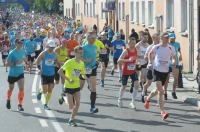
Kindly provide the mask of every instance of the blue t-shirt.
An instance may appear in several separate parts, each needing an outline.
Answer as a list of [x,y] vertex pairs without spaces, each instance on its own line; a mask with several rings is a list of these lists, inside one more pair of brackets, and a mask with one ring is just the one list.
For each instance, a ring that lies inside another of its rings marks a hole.
[[113,58],[119,58],[123,51],[123,47],[125,47],[125,42],[122,40],[114,40],[113,39],[112,44],[114,48],[115,51],[116,49],[116,52],[113,52]]
[[37,45],[35,41],[27,41],[25,44],[25,48],[27,52],[28,55],[31,55],[31,53],[35,52],[35,48],[37,48]]
[[70,34],[73,33],[74,29],[73,31],[73,28],[68,28],[64,31],[66,31]]
[[83,55],[83,59],[87,59],[91,58],[91,62],[88,63],[84,62],[85,63],[85,67],[95,69],[93,68],[97,68],[95,67],[96,63],[96,59],[97,47],[94,45],[90,45],[87,44],[83,45],[83,50],[84,54]]
[[10,38],[11,48],[12,50],[16,48],[15,42],[16,38],[14,36]]
[[[179,66],[179,59],[178,54],[180,47],[180,43],[176,42],[172,43],[169,44],[174,47],[176,54],[176,66]],[[170,64],[170,67],[172,67],[172,64]]]
[[7,58],[7,62],[8,61],[12,62],[15,66],[11,66],[9,67],[8,76],[15,77],[17,77],[25,72],[24,71],[23,69],[24,67],[23,63],[19,64],[15,64],[19,61],[20,61],[24,62],[25,56],[26,55],[23,49],[21,49],[21,51],[16,50],[18,49],[13,49],[15,50],[12,50],[9,54]]
[[39,38],[36,38],[32,41],[35,41],[37,45],[37,49],[35,50],[39,51],[43,49],[43,39]]
[[113,36],[113,31],[110,27],[108,30],[108,38],[112,38]]
[[56,54],[54,52],[51,54],[48,53],[48,51],[45,51],[44,54],[44,56],[42,60],[42,75],[48,76],[52,76],[56,73],[55,72],[54,64],[56,60]]

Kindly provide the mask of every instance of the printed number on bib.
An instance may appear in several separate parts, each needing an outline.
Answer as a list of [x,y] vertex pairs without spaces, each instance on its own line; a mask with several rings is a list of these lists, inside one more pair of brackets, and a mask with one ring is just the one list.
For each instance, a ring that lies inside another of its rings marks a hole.
[[128,64],[127,66],[127,70],[135,70],[135,64]]
[[35,53],[31,53],[31,57],[35,57]]
[[25,62],[21,60],[18,60],[16,66],[20,67],[25,65]]
[[147,51],[141,51],[141,56],[144,56],[146,52]]
[[158,61],[160,66],[167,67],[169,67],[169,62],[168,61],[164,61],[160,60]]
[[8,52],[3,52],[3,55],[8,55]]
[[73,52],[72,50],[70,53],[71,56],[74,56],[75,54],[74,50]]
[[37,50],[40,50],[41,48],[41,43],[39,41],[37,44]]
[[74,70],[72,74],[72,76],[77,77],[79,77],[81,72],[81,70],[75,69]]
[[107,54],[107,52],[102,49],[100,50],[100,54]]
[[45,65],[49,66],[53,66],[54,64],[54,60],[50,59],[45,59]]
[[92,69],[90,68],[85,68],[86,72],[86,74],[91,74],[92,73]]
[[122,49],[122,46],[121,45],[117,45],[116,48],[117,49]]

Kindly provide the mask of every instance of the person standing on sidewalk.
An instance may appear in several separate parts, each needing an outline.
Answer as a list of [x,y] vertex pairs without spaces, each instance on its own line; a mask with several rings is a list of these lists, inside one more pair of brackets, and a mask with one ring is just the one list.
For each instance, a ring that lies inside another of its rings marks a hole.
[[[182,59],[182,55],[181,52],[180,43],[175,41],[176,39],[176,35],[173,33],[171,33],[170,36],[170,45],[173,46],[176,52],[176,65],[177,66],[173,67],[172,63],[170,64],[168,77],[165,84],[164,89],[165,89],[164,92],[164,99],[167,100],[167,92],[168,84],[170,77],[170,72],[174,73],[173,74],[174,79],[173,86],[172,95],[173,99],[177,99],[176,93],[175,91],[178,83],[179,69],[179,61],[183,60]],[[180,55],[178,58],[178,53],[180,53]]]
[[[153,69],[154,75],[154,81],[156,82],[156,86],[158,93],[158,99],[159,105],[161,112],[162,119],[166,119],[169,115],[164,111],[163,92],[163,87],[166,81],[168,75],[169,69],[169,65],[171,61],[171,57],[172,59],[172,63],[174,68],[176,65],[176,53],[174,47],[169,45],[169,35],[167,32],[163,32],[161,36],[162,43],[158,45],[153,46],[148,56],[149,60],[148,67],[149,69]],[[145,96],[144,101],[145,99],[145,103],[144,105],[146,109],[149,109],[150,105],[150,99],[156,95],[157,94],[152,95],[152,92],[149,96]]]

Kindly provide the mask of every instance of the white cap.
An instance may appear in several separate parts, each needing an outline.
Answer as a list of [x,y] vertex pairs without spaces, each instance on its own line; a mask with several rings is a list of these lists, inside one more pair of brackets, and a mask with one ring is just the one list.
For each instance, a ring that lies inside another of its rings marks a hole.
[[55,41],[51,39],[50,40],[49,39],[47,43],[49,47],[56,47]]
[[101,34],[101,36],[107,33],[103,31],[104,32],[101,32],[100,36]]

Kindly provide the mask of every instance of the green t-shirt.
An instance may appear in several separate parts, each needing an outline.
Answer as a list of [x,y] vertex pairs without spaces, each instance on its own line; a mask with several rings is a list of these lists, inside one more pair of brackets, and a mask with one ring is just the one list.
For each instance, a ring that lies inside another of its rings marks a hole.
[[79,62],[81,63],[76,62],[75,58],[71,59],[65,62],[65,64],[61,67],[64,71],[65,69],[65,76],[70,79],[74,80],[74,82],[73,83],[69,83],[66,79],[65,81],[65,85],[64,83],[65,88],[73,89],[80,88],[80,80],[79,78],[80,74],[83,75],[85,75],[85,71],[84,62],[82,61]]

